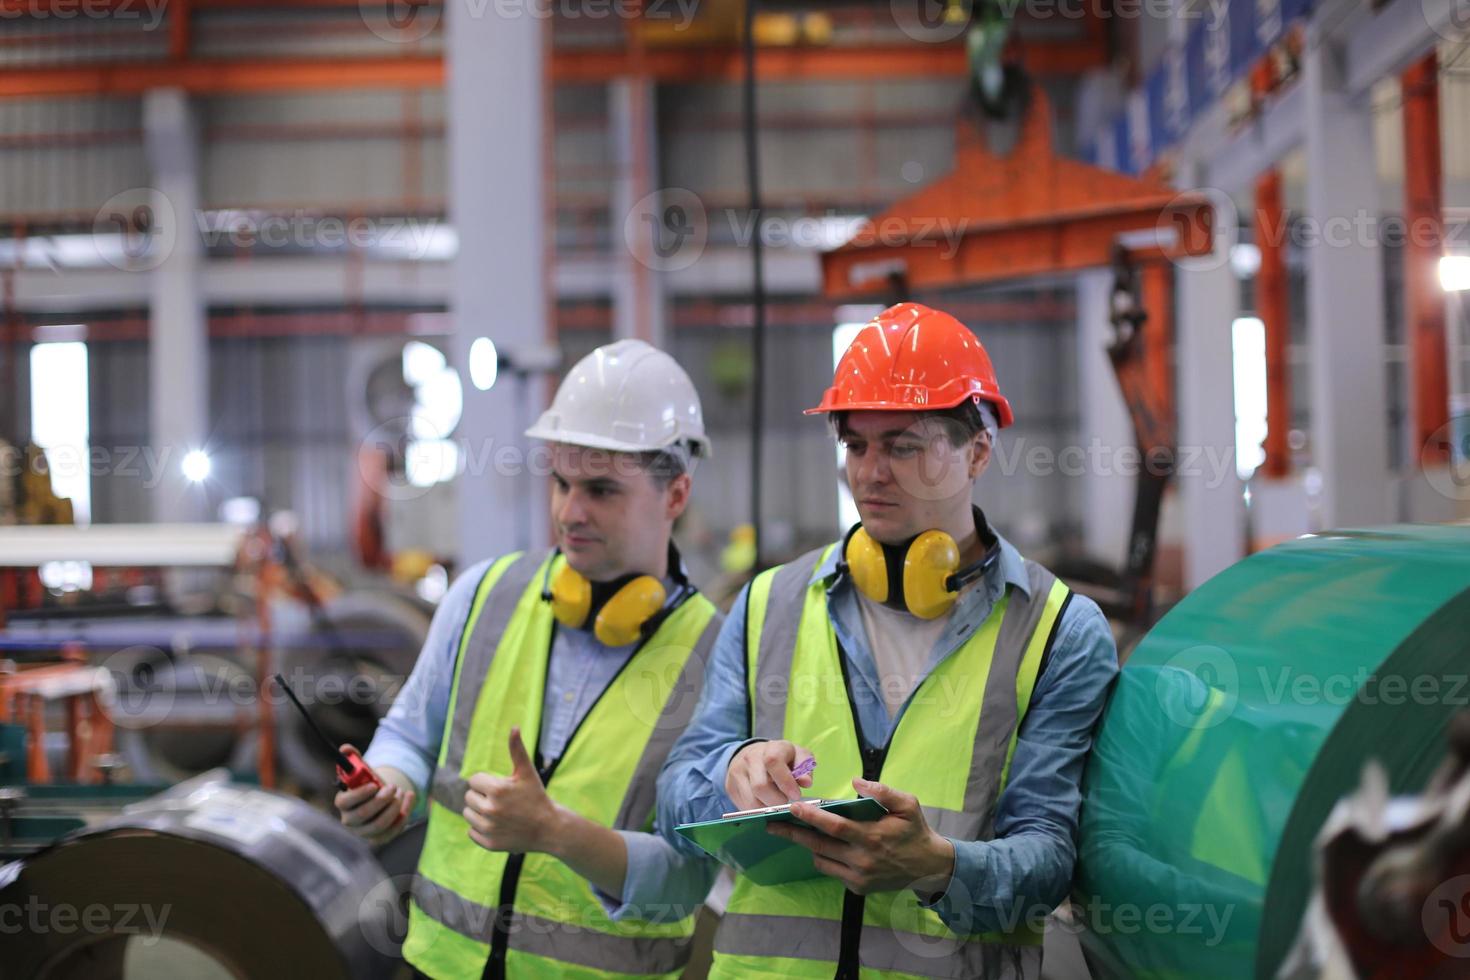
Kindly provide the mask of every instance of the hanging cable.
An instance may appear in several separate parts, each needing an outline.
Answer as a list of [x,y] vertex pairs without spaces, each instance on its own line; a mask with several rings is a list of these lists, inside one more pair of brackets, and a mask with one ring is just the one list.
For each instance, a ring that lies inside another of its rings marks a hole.
[[753,323],[752,337],[753,355],[751,470],[750,496],[751,522],[755,538],[755,573],[766,567],[762,561],[761,506],[763,426],[765,379],[765,334],[766,320],[761,227],[762,215],[759,178],[759,150],[756,121],[755,39],[754,34],[757,0],[747,0],[743,36],[744,80],[743,119],[751,224],[754,234],[751,242],[753,266],[752,291]]

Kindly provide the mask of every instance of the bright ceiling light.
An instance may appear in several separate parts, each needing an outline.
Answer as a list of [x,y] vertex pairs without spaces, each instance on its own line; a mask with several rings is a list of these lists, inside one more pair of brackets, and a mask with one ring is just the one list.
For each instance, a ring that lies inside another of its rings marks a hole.
[[185,477],[192,482],[201,482],[209,477],[212,466],[210,458],[204,451],[195,449],[187,453],[182,462],[182,471]]
[[1470,256],[1462,255],[1440,257],[1438,265],[1438,272],[1441,285],[1446,292],[1462,291],[1470,289]]
[[494,344],[490,338],[482,336],[472,342],[469,353],[469,365],[471,380],[477,389],[483,391],[488,390],[495,384],[498,373],[498,353]]

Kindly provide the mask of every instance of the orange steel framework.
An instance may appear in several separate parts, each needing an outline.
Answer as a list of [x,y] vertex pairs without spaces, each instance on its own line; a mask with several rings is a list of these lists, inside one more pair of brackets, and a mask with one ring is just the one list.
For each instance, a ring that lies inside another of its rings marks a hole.
[[[17,67],[0,70],[0,98],[93,95],[135,95],[154,87],[172,87],[203,95],[343,88],[438,87],[444,85],[444,65],[441,53],[386,58],[202,60],[191,58],[191,15],[199,11],[242,10],[296,11],[317,8],[367,11],[368,0],[165,0],[168,20],[168,59],[159,61]],[[925,44],[910,42],[820,45],[769,45],[761,47],[755,68],[760,81],[776,81],[964,77],[970,69],[963,43]],[[551,50],[548,75],[553,82],[594,83],[625,77],[642,77],[656,82],[737,81],[744,76],[739,44],[716,43],[644,48],[638,45]],[[1107,32],[1100,17],[1087,16],[1077,37],[1028,38],[1016,54],[1032,75],[1076,75],[1108,64]],[[0,15],[74,17],[83,3],[89,15],[131,10],[138,0],[0,0]],[[417,0],[415,8],[443,8],[441,3]]]
[[1412,423],[1417,466],[1427,466],[1445,463],[1449,457],[1447,426],[1449,419],[1448,358],[1444,296],[1438,280],[1438,261],[1443,255],[1442,176],[1437,55],[1432,51],[1402,73],[1405,220],[1408,231],[1404,248],[1405,332],[1411,353]]
[[1144,371],[1148,389],[1157,393],[1157,409],[1164,418],[1171,419],[1175,417],[1174,393],[1175,389],[1172,354],[1174,337],[1174,320],[1173,313],[1174,287],[1171,267],[1163,262],[1151,261],[1140,269],[1141,302],[1148,315],[1148,326],[1144,336]]
[[[0,70],[0,97],[127,96],[166,86],[197,94],[220,94],[327,89],[442,87],[445,81],[444,58],[437,54],[381,58],[190,60],[179,53],[187,42],[187,27],[171,35],[173,60],[11,68]],[[798,81],[962,77],[968,70],[964,48],[911,45],[877,45],[827,48],[763,49],[757,61],[757,76],[763,81]],[[738,48],[724,47],[646,51],[637,65],[632,54],[622,49],[552,52],[549,71],[553,82],[592,83],[633,76],[640,68],[643,76],[660,83],[739,79],[741,71]],[[1040,54],[1027,60],[1044,73],[1049,60]]]
[[77,645],[64,646],[59,662],[35,666],[22,666],[12,673],[0,674],[0,721],[17,724],[26,730],[26,780],[37,784],[51,782],[52,776],[45,749],[47,704],[56,701],[63,703],[68,734],[65,779],[77,783],[95,782],[100,778],[92,764],[97,758],[112,751],[114,726],[99,693],[97,670],[88,665],[86,655]]
[[1261,263],[1255,281],[1257,312],[1264,325],[1267,381],[1267,427],[1261,471],[1264,476],[1278,478],[1288,476],[1291,467],[1288,438],[1290,422],[1290,385],[1288,353],[1290,315],[1285,249],[1285,218],[1280,170],[1274,168],[1260,175],[1255,186],[1255,240],[1260,251]]

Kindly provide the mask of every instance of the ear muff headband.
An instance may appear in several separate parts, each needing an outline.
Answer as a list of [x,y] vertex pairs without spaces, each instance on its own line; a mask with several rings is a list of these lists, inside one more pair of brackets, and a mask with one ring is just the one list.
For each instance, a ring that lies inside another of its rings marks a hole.
[[593,631],[600,642],[607,646],[616,647],[634,643],[645,635],[644,628],[663,608],[667,594],[663,583],[652,575],[636,575],[621,585],[602,603],[595,616]]
[[958,588],[950,589],[950,582],[959,568],[960,555],[958,546],[952,537],[943,531],[929,530],[918,535],[908,546],[904,554],[902,575],[904,599],[909,612],[922,619],[933,619],[946,613],[958,598]]
[[999,550],[994,547],[980,560],[964,568],[959,568],[960,552],[952,536],[940,530],[928,530],[901,545],[886,545],[876,541],[859,524],[850,529],[844,540],[839,571],[850,575],[858,590],[874,601],[907,611],[921,619],[933,619],[945,614],[952,607],[964,585],[980,576],[998,558]]
[[889,601],[889,583],[892,579],[888,571],[885,551],[882,546],[868,535],[861,525],[857,523],[848,533],[843,544],[842,559],[855,584],[863,593],[876,602],[885,603]]
[[541,598],[551,603],[553,615],[559,624],[572,629],[585,629],[590,621],[595,637],[606,646],[625,646],[650,635],[674,608],[694,590],[684,578],[678,553],[670,543],[670,570],[679,585],[678,601],[666,610],[667,590],[658,578],[645,574],[631,574],[607,583],[591,582],[564,561],[559,564],[554,560],[560,553],[559,548],[548,565]]

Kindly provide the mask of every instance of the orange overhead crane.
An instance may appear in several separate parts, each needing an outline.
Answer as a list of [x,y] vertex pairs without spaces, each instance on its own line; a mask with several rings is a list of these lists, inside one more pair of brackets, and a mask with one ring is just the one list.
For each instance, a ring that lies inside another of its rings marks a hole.
[[1176,435],[1171,357],[1173,289],[1169,260],[1210,253],[1213,245],[1213,212],[1204,194],[1180,193],[1158,179],[1131,177],[1056,155],[1052,145],[1050,108],[1040,88],[1033,86],[1015,147],[1006,155],[988,149],[979,127],[961,123],[952,172],[866,220],[848,243],[821,256],[824,291],[832,299],[890,298],[897,283],[902,292],[951,289],[1103,267],[1114,268],[1113,311],[1114,340],[1108,352],[1129,411],[1143,462],[1120,595],[1104,605],[1117,617],[1145,626],[1151,614],[1152,574],[1159,504],[1173,469]]
[[[1050,106],[1039,88],[1034,88],[1015,148],[1004,155],[989,150],[977,126],[960,125],[952,173],[897,201],[885,211],[866,220],[848,243],[822,255],[823,286],[827,296],[857,297],[884,294],[891,276],[898,273],[915,290],[961,287],[1111,266],[1117,244],[1126,243],[1135,262],[1163,261],[1177,256],[1209,253],[1212,239],[1212,215],[1204,195],[1181,194],[1161,182],[1127,176],[1057,155],[1052,147]],[[1141,241],[1139,233],[1158,232],[1153,241]]]

